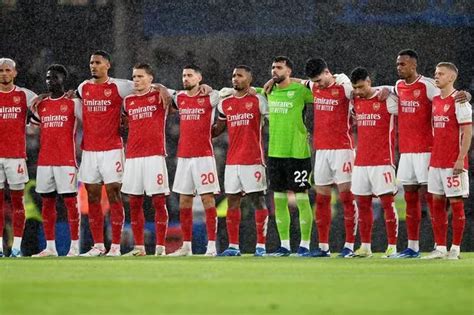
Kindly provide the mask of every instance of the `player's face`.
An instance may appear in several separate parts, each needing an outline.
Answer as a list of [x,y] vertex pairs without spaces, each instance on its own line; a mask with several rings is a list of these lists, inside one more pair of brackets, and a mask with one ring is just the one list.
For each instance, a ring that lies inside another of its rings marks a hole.
[[360,80],[355,83],[356,84],[352,83],[353,91],[354,95],[361,98],[368,98],[370,94],[371,90],[371,82],[369,78],[365,79],[367,80]]
[[415,73],[416,73],[416,68],[417,64],[415,59],[410,57],[406,55],[402,55],[397,57],[397,63],[396,61],[397,67],[397,72],[399,76],[401,79],[405,79],[411,76]]
[[56,71],[53,70],[47,71],[46,78],[46,83],[48,90],[48,91],[52,92],[63,89],[62,88],[64,83],[64,75]]
[[191,90],[195,87],[201,82],[202,78],[201,74],[192,69],[183,69],[182,80],[184,89],[187,90]]
[[107,76],[108,75],[108,71],[110,68],[110,62],[102,56],[98,55],[92,55],[90,59],[90,66],[91,76],[96,79],[103,78]]
[[332,76],[330,72],[326,68],[321,74],[309,79],[315,84],[316,88],[323,89],[327,88],[332,82]]
[[245,90],[249,88],[252,80],[251,75],[249,72],[244,69],[234,69],[232,77],[232,81],[233,87],[235,90],[240,91]]
[[8,85],[12,83],[16,77],[17,76],[17,72],[16,69],[6,64],[2,64],[0,67],[0,83],[3,85]]
[[287,66],[285,62],[273,62],[272,65],[272,78],[274,82],[275,83],[279,83],[283,81],[291,75],[291,69]]
[[434,74],[435,82],[436,86],[441,89],[449,85],[453,82],[454,82],[456,78],[456,73],[451,70],[445,67],[437,67],[435,71],[435,76]]
[[149,74],[143,69],[133,69],[132,80],[133,78],[134,87],[135,91],[139,92],[143,92],[150,89],[153,81],[153,76]]

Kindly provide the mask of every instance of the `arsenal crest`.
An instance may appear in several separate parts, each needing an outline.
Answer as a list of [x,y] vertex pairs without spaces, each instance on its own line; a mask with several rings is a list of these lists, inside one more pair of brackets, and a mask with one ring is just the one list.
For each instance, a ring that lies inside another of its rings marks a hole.
[[445,104],[443,109],[445,113],[446,112],[449,110],[450,106],[449,104]]
[[245,108],[248,110],[251,110],[253,106],[253,103],[252,102],[248,102],[245,104]]
[[16,104],[19,104],[21,100],[22,99],[18,96],[14,96],[13,98],[13,102]]
[[147,99],[149,103],[151,103],[155,102],[156,98],[154,95],[147,98]]
[[421,92],[419,91],[421,90],[417,89],[413,91],[413,94],[415,98],[418,98],[419,97]]
[[381,104],[377,102],[373,103],[373,108],[376,112],[377,111],[380,109]]
[[293,91],[288,91],[287,94],[288,99],[289,98],[293,98],[295,94],[295,92]]
[[110,89],[106,89],[104,90],[104,94],[106,97],[110,97],[112,93],[112,90]]
[[198,98],[197,101],[200,106],[204,105],[205,101],[205,99],[203,98]]
[[331,89],[331,95],[335,97],[339,96],[339,90],[337,89]]
[[60,111],[64,113],[65,112],[67,111],[68,107],[66,104],[61,104],[60,109]]

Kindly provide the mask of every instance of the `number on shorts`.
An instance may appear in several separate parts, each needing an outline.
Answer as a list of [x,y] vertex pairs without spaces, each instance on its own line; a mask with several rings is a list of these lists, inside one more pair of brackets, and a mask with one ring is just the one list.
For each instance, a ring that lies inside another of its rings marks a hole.
[[448,176],[447,179],[447,186],[448,188],[452,188],[452,187],[456,188],[460,186],[460,180],[458,175],[454,175],[456,176]]
[[346,173],[351,173],[352,171],[352,167],[351,162],[344,162],[342,169],[343,172]]
[[305,170],[301,171],[295,171],[294,173],[295,179],[294,177],[294,182],[297,183],[307,182],[308,172]]
[[205,174],[206,173],[201,174],[201,183],[202,185],[206,185],[211,184],[215,182],[215,176],[213,172]]
[[25,171],[22,165],[20,164],[18,164],[17,173],[23,175]]
[[392,183],[392,176],[391,172],[386,172],[384,173],[383,174],[384,178],[386,183]]
[[254,174],[255,177],[258,183],[260,181],[262,177],[262,173],[260,171],[256,171]]
[[118,173],[122,172],[122,163],[119,161],[118,160],[115,164],[116,168],[116,172]]
[[67,174],[71,177],[70,184],[73,184],[74,183],[75,173],[69,173]]
[[157,177],[157,184],[159,185],[163,185],[164,181],[163,174],[158,174]]

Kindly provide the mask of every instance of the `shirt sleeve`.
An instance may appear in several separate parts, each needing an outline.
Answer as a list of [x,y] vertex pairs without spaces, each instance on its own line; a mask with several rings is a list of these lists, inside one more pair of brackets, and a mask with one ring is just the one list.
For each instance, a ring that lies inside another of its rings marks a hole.
[[31,109],[33,104],[34,99],[38,97],[38,95],[30,90],[25,88],[22,88],[22,91],[25,93],[26,97],[26,101],[28,109]]
[[439,88],[436,87],[435,82],[433,79],[429,78],[423,78],[424,85],[425,83],[427,96],[430,101],[432,101],[434,97],[440,94],[440,92]]
[[118,92],[121,98],[124,98],[129,95],[133,93],[134,86],[132,81],[128,80],[117,79],[116,78],[114,82],[116,83],[118,90]]
[[313,104],[314,102],[314,97],[312,91],[308,88],[307,87],[303,87],[304,97],[305,104]]
[[352,98],[353,88],[352,89],[352,84],[348,83],[350,84],[342,84],[346,98],[350,100]]
[[386,98],[387,109],[390,114],[398,115],[398,98],[394,93],[390,93],[387,99]]
[[83,96],[83,87],[86,81],[83,81],[78,87],[76,91],[77,96],[79,96],[82,100]]
[[260,112],[264,117],[268,117],[269,113],[269,111],[268,102],[266,98],[261,95],[257,95],[257,97],[259,100],[259,106]]
[[223,100],[220,100],[218,106],[217,104],[218,118],[220,120],[226,120],[226,116],[223,110],[222,104],[223,102]]
[[469,102],[457,103],[456,101],[455,106],[455,111],[457,120],[460,125],[471,124],[472,122],[472,107],[470,103]]
[[209,97],[210,97],[211,106],[214,108],[219,104],[220,100],[219,91],[215,90],[214,90],[210,93]]
[[75,116],[78,120],[82,121],[82,101],[80,99],[74,98],[73,101],[74,102]]

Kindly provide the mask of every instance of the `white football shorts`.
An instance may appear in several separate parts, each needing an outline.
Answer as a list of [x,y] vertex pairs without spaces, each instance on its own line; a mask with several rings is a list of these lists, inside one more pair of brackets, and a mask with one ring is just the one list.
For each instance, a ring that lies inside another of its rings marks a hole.
[[168,175],[165,158],[164,156],[150,156],[146,157],[142,157],[126,159],[123,180],[121,190],[124,193],[134,195],[142,195],[145,193],[149,196],[157,194],[164,194],[168,195],[170,193],[168,181]]
[[106,184],[113,183],[121,183],[124,169],[124,158],[123,149],[113,149],[115,150],[101,151],[82,151],[82,159],[79,171],[79,180],[84,183],[91,184],[97,184],[102,183]]
[[261,165],[226,165],[225,170],[225,181],[224,179],[225,192],[228,194],[235,194],[243,192],[244,193],[263,192],[265,193],[267,186],[266,173],[265,166]]
[[189,195],[212,193],[219,194],[220,189],[215,159],[212,155],[206,157],[178,158],[173,187],[173,191],[177,193]]
[[50,193],[55,191],[59,194],[72,193],[77,193],[78,189],[77,182],[77,168],[73,166],[38,166],[37,170],[36,179],[36,193]]
[[355,166],[353,170],[351,190],[354,195],[368,196],[373,195],[378,196],[386,194],[396,194],[398,189],[396,184],[395,171],[394,167],[390,165],[382,165],[380,166]]

